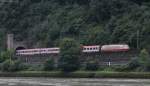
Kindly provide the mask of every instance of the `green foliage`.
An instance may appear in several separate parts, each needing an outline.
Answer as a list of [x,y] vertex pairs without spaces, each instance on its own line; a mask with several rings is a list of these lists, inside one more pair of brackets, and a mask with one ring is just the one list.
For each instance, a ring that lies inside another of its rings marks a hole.
[[7,50],[9,51],[4,51],[0,53],[0,63],[4,61],[9,59],[13,59],[14,54],[13,50]]
[[98,70],[99,66],[98,62],[96,61],[88,61],[86,64],[86,70],[94,71]]
[[[120,65],[118,66],[114,66],[112,70],[118,72],[127,72],[125,71],[129,72],[131,70],[128,70],[128,66],[126,65]],[[133,71],[133,70],[132,69],[132,71]]]
[[1,64],[1,70],[4,71],[9,72],[13,72],[18,71],[23,69],[23,65],[18,61],[7,60],[5,61]]
[[32,65],[26,64],[25,67],[25,71],[43,71],[43,65]]
[[80,50],[80,46],[77,41],[73,40],[75,39],[68,38],[64,38],[66,39],[63,39],[60,45],[60,52],[59,67],[60,69],[65,72],[71,72],[76,70],[79,69],[80,65],[79,60]]
[[5,48],[5,43],[4,45],[5,41],[4,43],[5,38],[5,34],[3,30],[2,32],[0,29],[0,52],[2,52]]
[[48,59],[44,64],[44,70],[48,71],[56,69],[55,68],[55,63],[53,59]]
[[138,46],[137,43],[138,40],[139,42],[139,46],[140,48],[144,47],[149,50],[149,46],[148,44],[150,40],[145,38],[150,36],[149,34],[150,30],[148,29],[149,27],[149,20],[150,12],[149,7],[145,6],[141,6],[143,7],[137,7],[133,9],[128,13],[123,14],[122,16],[112,17],[108,25],[107,24],[107,29],[108,29],[110,33],[109,32],[110,36],[110,41],[114,43],[118,43],[119,42],[123,43],[127,43],[131,46],[135,48]]
[[142,66],[143,64],[143,66],[148,64],[150,62],[148,62],[150,58],[149,54],[146,49],[143,49],[140,53],[139,57],[139,61]]
[[140,67],[141,65],[138,59],[136,58],[134,59],[132,59],[127,65],[125,69],[128,71],[133,71]]
[[80,43],[85,44],[97,44],[120,43],[129,43],[133,48],[137,48],[137,35],[135,32],[140,31],[139,40],[139,46],[140,48],[144,47],[149,50],[150,48],[149,44],[150,40],[145,37],[149,37],[150,29],[149,31],[150,9],[150,4],[149,0],[43,0],[45,1],[40,0],[34,1],[36,0],[22,0],[18,3],[8,3],[2,6],[0,12],[0,19],[1,17],[0,24],[0,49],[3,49],[5,42],[3,41],[7,33],[15,33],[15,39],[20,41],[24,39],[29,42],[30,46],[35,45],[39,47],[47,47],[58,46],[60,40],[66,37],[70,37],[75,39],[79,41]]
[[66,77],[69,78],[120,78],[118,79],[123,78],[131,78],[135,79],[139,78],[144,79],[149,79],[150,77],[150,73],[146,72],[147,73],[143,72],[145,73],[137,72],[104,72],[98,71],[94,72],[90,71],[91,72],[87,71],[79,71],[71,73],[68,73],[67,76],[63,73],[59,71],[46,72],[42,71],[24,71],[20,72],[13,72],[15,73],[7,72],[8,73],[4,72],[0,72],[0,77],[10,77],[10,76],[14,77],[18,76],[16,77],[47,77],[62,78]]
[[[136,67],[140,64],[141,68],[138,69],[146,68],[146,70],[150,69],[149,58],[150,44],[149,46],[150,40],[150,11],[150,0],[22,0],[18,3],[8,3],[1,6],[0,14],[0,53],[0,64],[6,60],[10,59],[14,56],[11,51],[1,52],[4,51],[6,35],[8,33],[15,33],[15,39],[19,41],[23,40],[28,41],[29,46],[45,47],[49,47],[58,46],[63,38],[67,38],[67,37],[75,39],[77,41],[69,40],[71,39],[66,39],[67,42],[62,42],[61,44],[66,46],[61,46],[62,52],[61,53],[61,57],[60,61],[63,61],[63,67],[67,67],[66,65],[71,66],[69,67],[73,69],[66,69],[69,70],[76,69],[78,65],[75,66],[77,59],[74,57],[78,57],[79,51],[78,53],[79,45],[76,41],[84,45],[92,45],[99,44],[97,45],[108,44],[121,43],[125,43],[129,44],[131,48],[139,48],[140,49],[144,47],[147,51],[145,50],[141,51],[140,58],[136,60],[131,61],[127,66],[127,68],[132,69]],[[70,61],[66,63],[66,61]]]
[[144,50],[141,50],[139,57],[139,62],[141,66],[141,69],[144,71],[149,71],[150,69],[150,62],[149,64],[150,58],[149,54],[146,49],[142,49]]
[[115,70],[115,68],[111,67],[104,67],[106,68],[102,71],[107,72],[114,72]]
[[135,78],[133,79],[142,78],[148,78],[150,75],[149,73],[133,72],[99,72],[95,74],[95,78]]
[[132,60],[127,63],[129,64],[119,66],[115,66],[114,69],[115,71],[120,72],[131,72],[136,71],[137,72],[138,71],[139,73],[139,67],[140,69],[141,65],[138,59],[139,58],[136,58],[132,59]]

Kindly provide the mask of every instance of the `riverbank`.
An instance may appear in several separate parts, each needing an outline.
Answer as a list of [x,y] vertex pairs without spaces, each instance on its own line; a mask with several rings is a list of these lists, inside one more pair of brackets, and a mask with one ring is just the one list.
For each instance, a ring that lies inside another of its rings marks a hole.
[[70,78],[72,79],[68,78],[53,78],[37,77],[0,77],[0,86],[150,86],[150,79],[122,79],[118,78],[120,79],[116,79],[110,78],[112,79],[107,79],[91,78]]
[[0,77],[47,77],[62,78],[137,78],[146,79],[150,79],[150,72],[102,72],[98,71],[94,72],[88,71],[80,71],[69,73],[65,73],[58,71],[49,72],[41,71],[24,71],[22,72],[0,72]]

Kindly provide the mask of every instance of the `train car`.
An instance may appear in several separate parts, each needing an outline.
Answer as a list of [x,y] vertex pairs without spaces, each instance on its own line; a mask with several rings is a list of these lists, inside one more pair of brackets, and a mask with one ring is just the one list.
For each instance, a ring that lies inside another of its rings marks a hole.
[[60,51],[60,49],[56,47],[57,48],[43,48],[31,49],[17,50],[16,51],[16,55],[32,55],[45,54],[58,54]]
[[90,46],[83,46],[82,51],[83,53],[87,53],[100,52],[100,46],[98,45],[94,45]]
[[130,50],[129,46],[126,44],[116,44],[112,45],[103,45],[101,48],[101,52],[125,52]]

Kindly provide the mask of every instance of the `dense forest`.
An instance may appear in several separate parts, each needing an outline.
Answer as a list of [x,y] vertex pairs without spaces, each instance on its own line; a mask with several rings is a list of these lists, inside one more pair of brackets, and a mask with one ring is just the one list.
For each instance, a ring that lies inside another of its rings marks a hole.
[[149,42],[150,44],[150,0],[20,0],[19,2],[5,3],[0,5],[0,41],[1,49],[5,45],[4,40],[7,33],[15,33],[15,39],[18,41],[26,40],[31,46],[33,45],[39,47],[49,47],[58,46],[61,39],[65,37],[69,37],[73,38],[80,43],[86,45],[97,44],[101,45],[102,44],[106,44],[125,43],[129,44],[133,48],[138,48],[140,49],[145,48],[149,49],[150,47]]

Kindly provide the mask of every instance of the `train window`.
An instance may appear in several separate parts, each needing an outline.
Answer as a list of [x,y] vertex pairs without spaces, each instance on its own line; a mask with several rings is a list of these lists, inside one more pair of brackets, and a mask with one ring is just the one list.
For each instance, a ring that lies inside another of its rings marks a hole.
[[92,50],[92,48],[89,49]]
[[54,51],[58,51],[58,49],[54,49]]
[[86,49],[89,50],[89,48]]
[[51,49],[47,51],[53,51]]
[[59,49],[55,49],[58,51],[59,51]]

